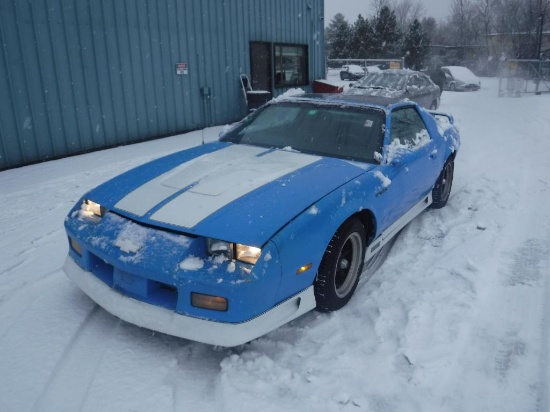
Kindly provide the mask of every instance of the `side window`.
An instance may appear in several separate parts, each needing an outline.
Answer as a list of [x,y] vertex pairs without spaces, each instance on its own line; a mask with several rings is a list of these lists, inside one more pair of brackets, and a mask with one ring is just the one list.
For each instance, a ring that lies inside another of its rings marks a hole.
[[392,143],[397,139],[401,145],[405,145],[411,148],[420,146],[426,142],[429,138],[426,127],[422,119],[414,107],[408,107],[406,108],[398,109],[392,112],[391,122],[390,139]]
[[427,77],[423,76],[419,76],[419,78],[420,84],[422,88],[428,87],[432,84],[431,83]]
[[409,77],[408,86],[413,89],[417,89],[419,86],[419,81],[418,76],[414,75],[413,75]]

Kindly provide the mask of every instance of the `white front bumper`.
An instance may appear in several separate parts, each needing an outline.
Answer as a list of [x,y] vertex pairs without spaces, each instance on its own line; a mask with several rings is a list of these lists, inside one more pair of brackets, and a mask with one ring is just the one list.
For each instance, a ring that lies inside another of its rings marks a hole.
[[136,300],[121,294],[106,285],[89,272],[83,270],[69,255],[63,267],[64,272],[72,280],[93,300],[110,313],[126,321],[142,327],[179,337],[209,344],[230,347],[246,343],[265,334],[315,308],[313,285],[262,314],[242,323],[225,323],[196,318],[179,314],[173,311]]

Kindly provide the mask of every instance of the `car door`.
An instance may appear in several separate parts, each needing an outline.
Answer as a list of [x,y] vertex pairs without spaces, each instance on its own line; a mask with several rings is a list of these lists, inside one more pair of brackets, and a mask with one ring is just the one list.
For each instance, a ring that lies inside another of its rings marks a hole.
[[422,82],[417,74],[411,74],[409,78],[407,85],[407,90],[408,98],[418,103],[424,107],[428,108],[431,102],[428,102],[429,98],[429,90],[422,86]]
[[386,193],[380,194],[387,198],[382,201],[388,206],[384,218],[384,226],[390,224],[405,213],[431,191],[439,172],[437,164],[437,152],[435,143],[430,136],[424,123],[415,106],[395,108],[390,114],[391,118],[389,126],[389,143],[384,148],[385,162],[381,172],[392,182],[387,187]]
[[422,74],[419,75],[420,87],[424,90],[423,97],[424,101],[426,102],[422,104],[425,108],[433,109],[432,102],[437,99],[439,95],[438,88],[436,85],[432,83],[428,76]]

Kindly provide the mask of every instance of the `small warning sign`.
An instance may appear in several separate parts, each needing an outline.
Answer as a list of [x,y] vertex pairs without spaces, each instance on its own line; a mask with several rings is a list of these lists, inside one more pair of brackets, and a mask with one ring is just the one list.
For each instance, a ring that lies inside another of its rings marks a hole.
[[177,63],[176,66],[176,74],[179,75],[187,75],[188,73],[188,64],[186,63]]
[[401,66],[400,62],[394,61],[390,61],[389,68],[392,69],[400,69],[401,67]]

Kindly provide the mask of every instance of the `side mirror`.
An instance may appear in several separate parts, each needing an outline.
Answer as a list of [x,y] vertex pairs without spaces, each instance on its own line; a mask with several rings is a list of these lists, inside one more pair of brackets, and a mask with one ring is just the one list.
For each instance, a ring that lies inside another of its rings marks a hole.
[[398,156],[394,158],[389,162],[392,166],[396,167],[400,167],[403,163],[403,161],[402,156]]

